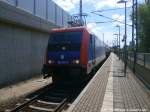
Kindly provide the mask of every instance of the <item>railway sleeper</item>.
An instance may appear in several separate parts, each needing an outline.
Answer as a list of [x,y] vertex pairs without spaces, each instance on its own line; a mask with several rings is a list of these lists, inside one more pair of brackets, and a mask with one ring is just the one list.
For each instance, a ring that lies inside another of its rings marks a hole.
[[61,103],[49,102],[41,100],[38,100],[37,102],[45,104],[53,105],[57,105]]
[[40,106],[29,105],[29,108],[39,111],[40,111],[53,112],[54,110],[55,109],[48,108],[38,107]]

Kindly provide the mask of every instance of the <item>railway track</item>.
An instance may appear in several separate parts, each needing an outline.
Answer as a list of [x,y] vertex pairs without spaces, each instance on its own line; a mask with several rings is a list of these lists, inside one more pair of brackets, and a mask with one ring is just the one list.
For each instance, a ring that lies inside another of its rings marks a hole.
[[12,109],[8,109],[4,112],[59,112],[63,110],[65,111],[65,107],[66,109],[70,103],[75,99],[82,89],[80,86],[80,88],[78,87],[70,87],[69,85],[69,87],[58,85],[54,85],[56,86],[53,86],[47,89],[43,92],[39,94],[35,95],[31,97],[27,97],[24,101],[25,102],[16,104],[16,107]]
[[94,73],[93,71],[90,78],[86,83],[78,84],[78,86],[73,86],[69,84],[70,85],[62,84],[58,84],[56,85],[52,84],[45,88],[44,88],[38,92],[32,94],[35,94],[28,97],[24,100],[24,102],[16,104],[16,107],[14,108],[8,109],[4,112],[63,112],[61,111],[65,112],[65,111],[69,106],[75,99],[79,94],[88,82],[94,75],[95,73],[101,66],[106,59],[96,67]]

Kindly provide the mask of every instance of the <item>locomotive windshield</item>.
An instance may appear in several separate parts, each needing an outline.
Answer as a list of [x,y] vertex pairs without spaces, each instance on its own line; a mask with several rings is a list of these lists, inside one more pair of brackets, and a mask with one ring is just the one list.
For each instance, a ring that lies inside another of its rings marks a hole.
[[81,32],[63,32],[59,33],[52,33],[49,40],[49,43],[67,43],[65,42],[72,43],[80,43],[81,42],[81,38],[82,34]]
[[56,50],[54,51],[58,50],[62,50],[63,45],[66,51],[67,50],[80,50],[80,48],[82,37],[82,32],[61,32],[57,33],[51,33],[49,40],[48,49],[51,50]]

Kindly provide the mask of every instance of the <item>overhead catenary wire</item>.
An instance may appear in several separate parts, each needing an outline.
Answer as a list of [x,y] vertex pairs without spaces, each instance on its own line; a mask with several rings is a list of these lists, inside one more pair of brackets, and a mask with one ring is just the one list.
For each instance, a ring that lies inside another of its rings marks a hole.
[[[120,23],[125,24],[125,23],[112,18],[105,16],[101,14],[98,14],[94,12],[92,12],[92,13],[102,17],[106,18],[115,22],[119,22]],[[131,27],[133,26],[129,24],[128,24],[127,25]]]
[[111,23],[115,21],[99,21],[93,22],[95,21],[91,22],[93,21],[87,23],[94,23],[98,24],[107,23]]
[[[91,13],[97,12],[101,12],[110,11],[123,9],[125,8],[111,8],[113,9],[108,9],[102,10],[92,11]],[[129,8],[133,8],[131,7],[126,7]]]

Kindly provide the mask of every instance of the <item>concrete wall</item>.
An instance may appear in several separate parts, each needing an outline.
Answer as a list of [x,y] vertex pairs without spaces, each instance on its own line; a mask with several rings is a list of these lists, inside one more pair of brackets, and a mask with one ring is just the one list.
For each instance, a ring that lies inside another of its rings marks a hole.
[[[67,23],[69,20],[71,16],[64,10],[61,8],[55,3],[51,0],[0,0],[1,1],[2,1],[13,6],[25,11],[35,16],[37,16],[48,21],[53,22],[53,23],[58,25],[64,27],[68,26]],[[64,19],[63,14],[66,15],[70,16],[66,18],[65,17]]]
[[1,86],[23,80],[33,77],[35,75],[40,75],[43,62],[44,55],[45,49],[49,35],[46,33],[40,32],[35,30],[24,28],[9,24],[5,23],[0,23],[0,86]]
[[[62,19],[60,20],[55,20],[56,18],[51,17],[52,21],[48,21],[40,17],[36,16],[21,9],[0,1],[0,87],[10,84],[18,82],[22,80],[25,80],[36,75],[40,75],[41,74],[41,70],[43,63],[44,58],[45,50],[49,36],[49,30],[55,27],[60,27],[58,23],[62,24]],[[57,24],[53,23],[53,21],[57,21]],[[68,18],[67,14],[66,13],[67,17],[64,18]],[[67,24],[63,22],[65,25]],[[8,0],[11,1],[13,0]],[[50,12],[53,13],[55,12]]]

